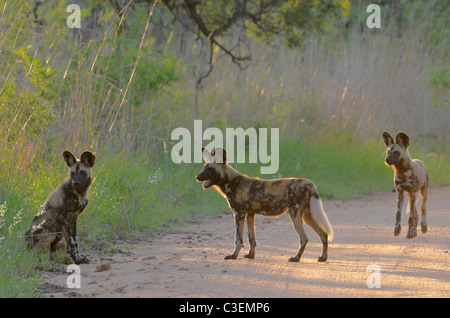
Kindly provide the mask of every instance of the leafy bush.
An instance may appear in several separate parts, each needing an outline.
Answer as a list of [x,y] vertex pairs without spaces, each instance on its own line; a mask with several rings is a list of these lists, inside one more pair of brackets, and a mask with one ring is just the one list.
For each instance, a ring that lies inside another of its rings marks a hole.
[[58,95],[52,82],[58,77],[58,72],[48,65],[43,65],[39,59],[33,58],[22,49],[15,49],[9,54],[5,54],[3,61],[0,65],[0,74],[7,74],[4,80],[4,85],[0,99],[0,127],[5,128],[0,130],[0,133],[8,131],[8,142],[15,142],[20,134],[28,133],[35,137],[39,137],[41,132],[50,124],[55,114],[53,110],[53,103]]

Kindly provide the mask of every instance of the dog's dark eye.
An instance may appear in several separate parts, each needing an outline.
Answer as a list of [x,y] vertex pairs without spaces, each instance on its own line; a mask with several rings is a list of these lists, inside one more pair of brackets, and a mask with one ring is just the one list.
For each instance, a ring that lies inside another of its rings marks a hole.
[[395,155],[399,155],[399,151],[394,151],[393,154]]
[[75,172],[72,171],[71,174],[72,177],[75,176]]
[[83,170],[79,172],[84,176],[88,175],[85,173],[87,172]]

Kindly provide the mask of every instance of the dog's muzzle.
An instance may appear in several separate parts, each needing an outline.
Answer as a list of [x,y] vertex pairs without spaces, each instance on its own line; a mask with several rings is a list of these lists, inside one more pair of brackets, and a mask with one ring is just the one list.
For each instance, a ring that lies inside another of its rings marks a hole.
[[198,180],[196,181],[203,182],[202,186],[204,189],[208,188],[212,186],[212,180],[203,179],[200,175],[197,175],[196,179]]

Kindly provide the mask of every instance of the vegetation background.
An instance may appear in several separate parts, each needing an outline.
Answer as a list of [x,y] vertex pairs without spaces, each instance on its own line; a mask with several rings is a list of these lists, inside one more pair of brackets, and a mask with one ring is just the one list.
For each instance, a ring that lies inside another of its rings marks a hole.
[[[89,205],[79,219],[78,232],[82,249],[109,248],[117,238],[138,237],[197,216],[227,210],[226,202],[213,191],[204,191],[194,180],[202,164],[174,164],[170,157],[172,130],[178,127],[193,129],[193,119],[203,119],[203,127],[280,128],[280,168],[278,174],[259,177],[303,177],[314,180],[323,198],[349,199],[368,193],[393,190],[392,170],[385,166],[382,132],[407,132],[411,138],[410,154],[424,160],[429,170],[432,186],[450,185],[449,157],[450,87],[449,41],[450,37],[449,9],[447,0],[339,1],[248,1],[257,8],[244,18],[238,16],[236,6],[246,1],[205,1],[200,4],[187,0],[146,1],[118,1],[58,0],[52,1],[0,0],[0,297],[39,297],[39,268],[47,268],[48,256],[25,251],[23,235],[33,216],[48,195],[65,177],[67,172],[61,154],[66,148],[79,156],[84,149],[94,151],[97,157]],[[381,5],[381,29],[366,28],[367,7],[371,2]],[[67,6],[73,2],[81,6],[81,29],[71,29],[66,26]],[[254,176],[259,174],[259,164],[234,164],[239,171]],[[250,14],[259,13],[259,19]]]

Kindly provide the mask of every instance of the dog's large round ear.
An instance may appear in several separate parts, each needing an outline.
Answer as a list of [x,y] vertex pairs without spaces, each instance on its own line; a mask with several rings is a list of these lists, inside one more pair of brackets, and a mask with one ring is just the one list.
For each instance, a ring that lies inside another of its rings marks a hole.
[[71,167],[77,163],[75,156],[70,152],[68,151],[64,151],[63,153],[63,157],[68,167]]
[[202,152],[203,158],[206,163],[210,163],[213,162],[213,157],[211,153],[212,152],[210,152],[204,147],[202,147]]
[[390,134],[386,132],[383,132],[383,136],[384,142],[386,146],[386,147],[390,147],[395,143],[394,140]]
[[96,157],[95,156],[92,152],[88,151],[84,151],[80,158],[81,163],[90,168],[91,168],[94,166]]
[[397,134],[396,139],[396,143],[405,148],[406,150],[409,146],[409,136],[405,133],[401,132]]
[[227,154],[225,149],[221,147],[215,147],[215,148],[212,153],[212,154],[214,157],[215,162],[220,163],[226,163],[227,161]]

